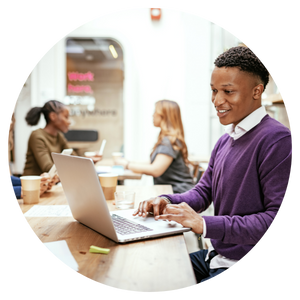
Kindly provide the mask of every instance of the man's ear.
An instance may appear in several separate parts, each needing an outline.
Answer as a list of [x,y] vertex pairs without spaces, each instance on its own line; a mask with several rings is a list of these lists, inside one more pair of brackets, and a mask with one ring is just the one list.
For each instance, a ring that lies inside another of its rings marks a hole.
[[264,88],[263,84],[258,84],[258,85],[254,87],[253,92],[253,98],[256,100],[260,100],[261,98],[261,96],[264,90]]
[[51,120],[52,122],[56,121],[57,118],[57,114],[54,112],[50,112],[49,115],[50,122]]

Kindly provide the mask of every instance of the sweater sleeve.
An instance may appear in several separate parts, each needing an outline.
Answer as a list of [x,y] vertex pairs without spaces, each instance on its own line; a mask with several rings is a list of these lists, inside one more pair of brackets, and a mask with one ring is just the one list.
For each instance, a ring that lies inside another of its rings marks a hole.
[[[69,147],[68,142],[67,140],[61,132],[60,137],[60,143],[63,151],[65,149],[70,149],[70,145]],[[78,156],[77,152],[74,149],[72,153],[71,154],[71,155],[76,156]]]
[[203,177],[201,179],[195,187],[188,191],[180,194],[168,194],[160,195],[160,197],[167,197],[173,204],[177,204],[185,202],[197,212],[199,213],[207,209],[211,202],[211,184],[212,176],[211,178],[212,171],[212,167],[209,163],[208,169],[204,173]]
[[266,149],[259,164],[258,171],[261,186],[263,206],[265,210],[253,214],[241,216],[237,215],[231,216],[202,216],[205,220],[207,229],[206,237],[213,239],[221,239],[224,243],[241,244],[248,244],[253,245],[257,243],[268,229],[276,215],[279,209],[286,191],[290,173],[291,161],[291,137],[288,136],[281,139]]
[[185,202],[197,212],[200,213],[208,208],[212,201],[212,172],[213,172],[215,156],[221,142],[222,138],[220,138],[212,152],[208,167],[205,171],[200,181],[190,190],[184,193],[178,194],[164,194],[159,197],[165,197],[169,199],[173,204],[177,204]]
[[[48,148],[45,142],[41,136],[32,134],[29,139],[29,147],[30,147],[32,151],[36,161],[42,172],[42,173],[47,172],[52,168],[53,162]],[[40,174],[35,174],[38,175]]]

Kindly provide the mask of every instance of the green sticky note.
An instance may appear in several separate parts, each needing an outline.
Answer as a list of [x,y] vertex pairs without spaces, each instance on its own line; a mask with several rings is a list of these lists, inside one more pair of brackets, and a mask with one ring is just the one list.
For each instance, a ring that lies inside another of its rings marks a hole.
[[110,249],[102,248],[95,246],[91,245],[93,246],[90,246],[89,252],[93,253],[97,253],[108,254],[110,251]]

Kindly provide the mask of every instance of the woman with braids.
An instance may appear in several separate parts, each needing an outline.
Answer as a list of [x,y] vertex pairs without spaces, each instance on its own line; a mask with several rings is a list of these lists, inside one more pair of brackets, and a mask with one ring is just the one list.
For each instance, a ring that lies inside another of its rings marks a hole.
[[[31,126],[35,125],[39,122],[41,114],[43,114],[46,121],[46,125],[43,129],[41,128],[36,130],[31,133],[28,143],[28,147],[26,157],[26,161],[23,175],[37,175],[49,171],[53,165],[53,161],[51,156],[51,152],[61,153],[63,149],[69,148],[66,140],[63,134],[67,132],[70,124],[68,108],[61,102],[55,100],[51,100],[46,102],[43,107],[34,107],[30,109],[25,118],[27,124]],[[74,151],[73,154],[77,154]]]
[[122,165],[126,168],[135,172],[153,176],[154,178],[154,184],[171,184],[173,188],[173,193],[181,193],[191,189],[194,185],[193,180],[188,165],[188,152],[184,137],[184,132],[181,117],[180,108],[176,102],[168,100],[161,100],[156,103],[155,107],[155,111],[153,115],[153,123],[155,127],[160,127],[161,129],[159,136],[150,156],[151,160],[151,163],[135,163],[121,158],[116,161],[117,164]]
[[[50,178],[48,173],[44,172],[46,173],[41,174],[40,192],[40,196],[46,192],[48,190],[50,190],[57,180],[56,178]],[[16,198],[19,199],[23,198],[23,194],[22,189],[21,182],[20,178],[11,174],[11,181],[14,191]],[[8,144],[9,153],[14,148],[14,144],[13,133],[15,121],[14,112],[12,115],[9,133],[9,137]]]

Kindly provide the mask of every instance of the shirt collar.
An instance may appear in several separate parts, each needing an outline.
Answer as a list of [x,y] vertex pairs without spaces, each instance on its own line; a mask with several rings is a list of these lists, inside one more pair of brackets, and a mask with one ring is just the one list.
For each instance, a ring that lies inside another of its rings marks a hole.
[[261,106],[250,114],[234,127],[233,124],[227,125],[225,128],[225,132],[229,134],[230,136],[233,132],[237,133],[241,130],[247,132],[251,130],[253,128],[258,124],[259,124],[266,114],[266,110],[264,106]]

